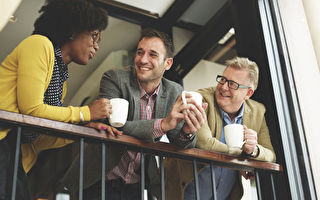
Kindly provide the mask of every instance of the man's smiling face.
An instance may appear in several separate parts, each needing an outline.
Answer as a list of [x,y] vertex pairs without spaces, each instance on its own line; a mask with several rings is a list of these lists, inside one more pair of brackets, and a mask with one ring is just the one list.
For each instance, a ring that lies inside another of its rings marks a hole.
[[[219,106],[221,108],[230,115],[236,114],[245,100],[249,99],[253,93],[253,89],[251,88],[238,88],[237,90],[231,89],[228,86],[228,82],[224,83],[226,84],[222,84],[218,83],[216,91],[216,99]],[[242,85],[246,85],[250,86],[251,85],[249,81],[249,75],[248,71],[244,70],[239,70],[229,66],[230,67],[227,67],[223,74],[223,75],[226,79],[231,80],[238,83]]]
[[140,41],[138,45],[134,62],[135,67],[137,74],[138,79],[140,83],[145,84],[151,83],[154,84],[160,84],[161,79],[163,75],[166,70],[170,69],[172,62],[172,58],[166,58],[166,49],[163,42],[160,38],[154,37],[149,38],[144,38]]

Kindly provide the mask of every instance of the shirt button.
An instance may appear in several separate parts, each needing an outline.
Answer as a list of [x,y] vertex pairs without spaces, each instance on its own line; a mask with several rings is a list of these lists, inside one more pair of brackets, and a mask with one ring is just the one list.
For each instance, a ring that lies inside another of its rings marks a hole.
[[147,110],[150,110],[151,109],[150,106],[147,106]]

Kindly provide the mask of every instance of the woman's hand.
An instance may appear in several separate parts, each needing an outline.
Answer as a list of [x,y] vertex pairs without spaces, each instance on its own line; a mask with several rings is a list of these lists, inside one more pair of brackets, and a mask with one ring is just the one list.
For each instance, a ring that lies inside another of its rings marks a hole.
[[112,112],[112,107],[109,100],[105,98],[101,98],[99,99],[94,101],[89,107],[91,116],[91,120],[104,119],[109,117]]
[[123,135],[123,132],[118,130],[115,128],[111,126],[98,122],[90,122],[85,125],[87,127],[89,127],[94,128],[100,131],[105,131],[106,133],[111,135],[112,136]]

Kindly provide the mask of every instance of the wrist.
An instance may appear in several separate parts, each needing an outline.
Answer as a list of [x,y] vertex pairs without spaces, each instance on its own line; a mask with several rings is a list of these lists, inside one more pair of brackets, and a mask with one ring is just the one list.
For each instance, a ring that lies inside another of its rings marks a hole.
[[249,155],[254,158],[256,158],[259,154],[259,147],[256,145],[253,152],[250,154]]
[[170,129],[166,128],[168,127],[167,123],[167,119],[165,117],[162,121],[161,119],[161,124],[160,125],[162,132],[166,132]]

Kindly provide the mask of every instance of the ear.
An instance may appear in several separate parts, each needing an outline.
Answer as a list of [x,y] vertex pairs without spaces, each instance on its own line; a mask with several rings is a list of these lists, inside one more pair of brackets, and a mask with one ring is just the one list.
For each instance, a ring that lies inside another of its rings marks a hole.
[[173,63],[173,58],[166,58],[165,63],[165,70],[169,70],[171,67]]
[[248,100],[254,93],[254,90],[251,88],[249,88],[245,97],[244,100]]

